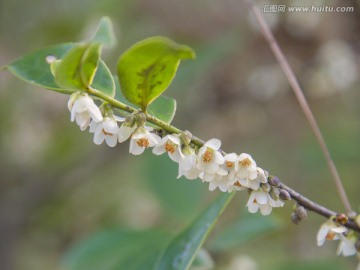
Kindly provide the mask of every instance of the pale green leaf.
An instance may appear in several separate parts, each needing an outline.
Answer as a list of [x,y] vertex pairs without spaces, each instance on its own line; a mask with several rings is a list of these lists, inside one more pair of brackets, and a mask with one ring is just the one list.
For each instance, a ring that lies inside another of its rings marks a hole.
[[139,42],[134,45],[121,56],[118,63],[118,75],[122,91],[126,99],[145,110],[147,106],[163,93],[169,86],[176,72],[181,59],[195,58],[195,54],[192,49],[186,46],[178,44],[169,39],[162,37],[152,37]]
[[116,41],[115,35],[114,34],[113,25],[109,17],[102,17],[100,21],[96,32],[94,36],[92,41],[101,43],[102,44],[110,47],[115,45]]
[[90,43],[86,44],[77,44],[70,49],[64,56],[61,61],[56,63],[52,70],[55,78],[55,82],[60,86],[67,89],[78,90],[85,90],[91,85],[99,62],[100,56],[101,45],[97,43]]
[[[177,104],[175,99],[162,95],[161,94],[154,102],[149,105],[147,109],[147,113],[169,124],[171,123],[175,115],[176,109]],[[119,82],[117,77],[115,77],[116,90],[116,94],[115,99],[127,105],[131,106],[132,104],[124,97],[123,93],[120,89],[120,87]]]

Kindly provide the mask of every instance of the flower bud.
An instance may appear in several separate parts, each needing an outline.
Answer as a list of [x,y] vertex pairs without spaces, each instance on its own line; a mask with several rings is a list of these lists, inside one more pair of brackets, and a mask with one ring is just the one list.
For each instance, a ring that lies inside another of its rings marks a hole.
[[269,193],[270,197],[274,200],[277,201],[279,199],[279,195],[280,193],[279,189],[275,188],[272,188]]
[[298,216],[298,218],[301,220],[305,219],[307,217],[307,213],[306,209],[302,206],[297,206],[295,210],[294,209],[294,213]]
[[335,222],[342,225],[346,224],[348,220],[348,218],[345,214],[341,213],[339,214],[337,214],[335,218]]
[[135,119],[139,126],[144,126],[144,125],[146,121],[146,115],[142,112],[140,111],[135,114]]
[[291,200],[291,196],[288,191],[287,191],[284,189],[280,189],[280,192],[279,197],[283,200]]
[[280,181],[278,177],[271,175],[269,175],[268,179],[268,183],[273,186],[275,187],[279,187],[280,185]]
[[192,134],[187,130],[181,134],[181,139],[184,143],[186,145],[190,144],[192,138]]
[[261,185],[260,185],[262,190],[267,193],[269,193],[271,189],[271,186],[267,183],[261,183]]
[[294,224],[298,225],[300,222],[301,221],[298,216],[294,213],[292,213],[291,216],[291,220]]

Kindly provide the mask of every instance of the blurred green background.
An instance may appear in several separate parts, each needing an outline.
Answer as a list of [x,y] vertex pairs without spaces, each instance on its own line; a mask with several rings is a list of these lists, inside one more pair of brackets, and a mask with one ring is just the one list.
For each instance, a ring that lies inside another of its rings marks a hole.
[[[136,41],[154,35],[163,35],[194,48],[197,53],[197,60],[183,62],[175,79],[167,93],[178,100],[178,111],[173,123],[180,128],[189,130],[205,140],[215,137],[221,139],[225,151],[251,153],[259,165],[274,174],[296,190],[336,211],[344,211],[323,157],[311,131],[283,74],[242,1],[234,0],[182,0],[120,0],[57,1],[53,0],[0,0],[0,66],[24,54],[47,45],[89,38],[101,16],[107,15],[113,20],[119,45],[114,49],[105,51],[103,57],[114,73],[118,56]],[[19,270],[65,269],[66,254],[81,241],[99,232],[124,228],[138,230],[161,229],[174,234],[187,226],[216,196],[219,192],[209,192],[206,185],[200,182],[177,179],[177,167],[165,156],[155,157],[149,152],[139,157],[129,156],[127,142],[111,150],[107,145],[97,146],[92,143],[92,135],[81,131],[74,123],[70,123],[66,102],[69,97],[23,83],[6,72],[0,72],[0,270]],[[273,13],[265,15],[298,77],[333,155],[353,207],[358,211],[360,183],[358,176],[360,157],[360,106],[359,78],[360,60],[360,14],[358,2],[350,0],[322,1],[257,1],[261,4],[356,6],[353,13]],[[324,219],[312,214],[298,227],[289,222],[293,203],[289,203],[282,209],[276,209],[269,218],[245,215],[246,193],[239,193],[226,211],[206,245],[218,269],[355,269],[357,258],[335,257],[336,243],[329,243],[318,249],[315,239],[318,228]]]

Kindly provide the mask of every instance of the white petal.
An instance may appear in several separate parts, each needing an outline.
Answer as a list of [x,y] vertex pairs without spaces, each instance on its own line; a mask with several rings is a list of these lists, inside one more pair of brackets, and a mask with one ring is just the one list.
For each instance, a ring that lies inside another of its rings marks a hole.
[[187,171],[185,175],[187,179],[193,180],[198,178],[199,176],[199,171],[195,168],[191,168],[191,169]]
[[159,145],[155,146],[152,150],[153,154],[157,155],[161,155],[166,152],[164,145]]
[[178,145],[182,144],[181,143],[179,138],[175,136],[171,135],[167,135],[166,137],[175,144]]
[[102,144],[103,140],[104,142],[105,136],[102,132],[99,133],[95,133],[94,136],[94,140],[93,138],[94,143],[98,145]]
[[149,135],[147,137],[149,141],[149,147],[153,147],[157,145],[159,144],[157,143],[159,143],[161,139],[158,135],[151,133],[149,133]]
[[224,159],[227,161],[232,162],[236,162],[238,158],[238,155],[235,153],[231,153],[226,155],[225,154]]
[[260,205],[267,204],[268,202],[268,196],[270,196],[266,193],[261,191],[255,191],[256,201],[257,199],[258,204],[262,204]]
[[252,191],[250,194],[246,207],[247,206],[251,204],[254,204],[255,198],[256,200],[256,195],[255,191]]
[[340,234],[345,232],[348,230],[344,227],[342,226],[335,226],[337,227],[332,227],[331,230],[332,231]]
[[221,176],[226,176],[228,173],[226,170],[220,167],[219,168],[216,173],[217,174]]
[[108,133],[117,134],[119,129],[119,128],[116,121],[115,120],[110,118],[106,118],[105,120],[104,118],[103,125],[103,129]]
[[260,210],[262,215],[269,215],[271,213],[272,209],[271,205],[269,204],[263,204],[265,205],[260,205]]
[[215,156],[215,162],[220,165],[224,164],[225,162],[225,160],[223,156],[220,152],[216,151],[214,152]]
[[215,150],[219,150],[221,146],[221,141],[217,139],[213,138],[215,139],[212,139],[208,141],[204,144],[205,147],[209,147]]
[[115,147],[117,143],[117,138],[114,134],[113,136],[107,135],[106,137],[105,135],[105,140],[108,145],[108,146],[113,147]]
[[180,167],[181,165],[184,170],[189,170],[194,164],[195,166],[195,155],[191,155],[193,156],[185,156],[185,158],[179,161]]
[[213,181],[209,183],[209,191],[213,191],[219,186]]
[[328,233],[330,228],[325,224],[323,224],[320,228],[317,234],[317,245],[320,246],[321,246],[325,243],[326,237]]
[[132,153],[134,155],[139,155],[143,153],[145,149],[146,148],[138,146],[136,142],[134,142],[132,148],[133,149],[129,152]]
[[100,110],[94,102],[92,100],[92,104],[88,107],[88,111],[90,116],[94,121],[99,122],[103,121],[103,117],[101,112]]
[[252,203],[247,205],[248,209],[248,210],[250,213],[254,213],[258,212],[259,208],[259,205],[255,203]]
[[248,180],[247,182],[246,180],[247,187],[253,190],[258,190],[260,186],[260,183],[256,181]]
[[98,125],[102,123],[94,122],[96,121],[91,121],[90,126],[89,132],[92,133],[94,133]]
[[170,153],[169,151],[169,156],[171,159],[172,160],[177,163],[179,163],[179,160],[182,160],[178,149],[176,149],[174,153]]
[[136,128],[136,125],[135,125],[131,127],[127,126],[123,124],[122,124],[120,128],[119,127],[118,135],[118,139],[119,143],[126,141],[132,134]]

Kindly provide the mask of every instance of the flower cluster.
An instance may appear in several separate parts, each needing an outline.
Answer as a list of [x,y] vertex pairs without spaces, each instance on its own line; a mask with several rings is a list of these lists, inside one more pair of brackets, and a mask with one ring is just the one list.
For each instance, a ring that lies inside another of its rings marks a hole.
[[[326,222],[322,224],[317,234],[317,245],[322,246],[326,240],[340,240],[337,251],[337,255],[348,256],[356,255],[357,251],[356,246],[357,238],[354,233],[355,232],[350,231],[345,227],[334,222],[332,217]],[[358,269],[360,269],[360,265],[359,263]]]
[[[264,215],[269,215],[274,207],[280,207],[284,204],[279,198],[279,190],[268,183],[268,173],[259,167],[251,156],[245,153],[238,155],[234,153],[225,154],[220,151],[221,141],[217,139],[208,140],[200,149],[191,144],[191,134],[187,132],[180,134],[169,134],[161,137],[154,133],[152,128],[145,126],[146,117],[140,112],[129,115],[126,119],[114,115],[110,105],[104,104],[99,108],[88,94],[79,92],[71,95],[68,105],[71,115],[71,121],[75,121],[83,131],[90,127],[89,131],[94,134],[94,143],[99,145],[105,141],[110,147],[114,147],[118,143],[123,142],[130,138],[130,154],[139,155],[149,148],[153,148],[152,152],[156,155],[168,154],[171,160],[178,163],[178,179],[182,176],[192,180],[200,178],[202,182],[208,183],[210,191],[218,189],[223,192],[228,192],[248,190],[250,194],[247,204],[249,212],[254,213],[260,211]],[[118,122],[123,122],[119,128]]]

